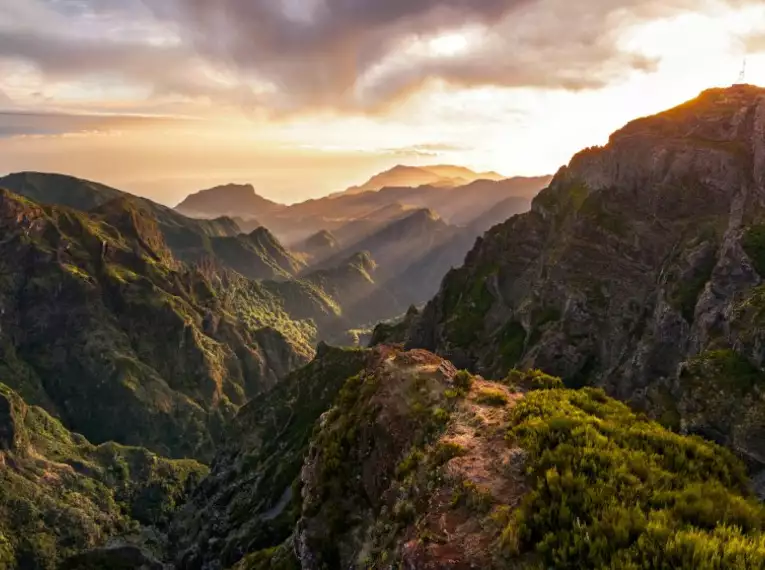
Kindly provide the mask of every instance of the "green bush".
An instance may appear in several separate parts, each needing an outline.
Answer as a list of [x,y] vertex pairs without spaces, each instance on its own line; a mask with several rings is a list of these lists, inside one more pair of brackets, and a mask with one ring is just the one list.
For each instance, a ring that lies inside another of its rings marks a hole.
[[507,558],[531,553],[546,567],[559,569],[600,568],[686,568],[690,569],[765,568],[765,540],[761,531],[765,523],[765,508],[749,495],[747,474],[742,464],[728,451],[696,437],[684,437],[668,431],[657,424],[641,420],[624,405],[606,397],[602,391],[588,388],[580,391],[558,390],[531,392],[512,409],[509,438],[528,452],[527,469],[533,483],[520,508],[513,513],[500,538],[500,548]]
[[453,382],[456,388],[460,391],[464,393],[469,392],[472,387],[474,381],[473,377],[469,372],[465,370],[460,370],[454,377]]
[[481,404],[500,407],[508,404],[509,400],[508,396],[502,390],[494,388],[486,388],[479,391],[478,395],[476,397],[476,401]]
[[525,391],[548,390],[560,389],[564,388],[564,384],[560,378],[548,375],[540,370],[529,370],[523,371],[516,369],[511,370],[506,378],[505,383],[510,386]]

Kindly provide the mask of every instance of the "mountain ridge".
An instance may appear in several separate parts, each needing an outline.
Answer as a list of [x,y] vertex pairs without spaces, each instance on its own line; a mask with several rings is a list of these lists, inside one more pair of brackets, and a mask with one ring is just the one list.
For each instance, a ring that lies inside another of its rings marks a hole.
[[[765,90],[750,85],[704,91],[698,98],[665,112],[632,122],[614,134],[606,146],[587,149],[577,154],[534,201],[531,212],[514,217],[489,232],[469,254],[464,267],[450,272],[410,334],[410,345],[432,349],[477,372],[494,374],[514,365],[542,368],[562,377],[572,386],[595,384],[685,433],[699,433],[736,450],[758,471],[765,469],[765,451],[755,435],[761,431],[763,356],[757,348],[763,325],[758,315],[764,266],[759,265],[765,194]],[[737,389],[725,389],[730,381]]]

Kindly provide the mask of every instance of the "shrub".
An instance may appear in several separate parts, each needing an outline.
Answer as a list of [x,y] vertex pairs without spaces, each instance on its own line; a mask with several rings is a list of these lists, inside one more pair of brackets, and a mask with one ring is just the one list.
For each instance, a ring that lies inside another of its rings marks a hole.
[[454,377],[453,381],[457,389],[465,393],[470,391],[474,380],[472,376],[468,371],[464,370],[460,370]]
[[516,369],[512,369],[509,373],[505,381],[506,384],[517,389],[528,391],[561,389],[565,387],[560,378],[549,375],[539,370],[531,370],[523,371]]
[[533,553],[542,566],[556,568],[765,568],[765,539],[761,531],[765,525],[765,508],[749,495],[747,475],[743,466],[729,451],[695,437],[685,437],[668,431],[655,423],[641,420],[624,405],[606,397],[600,389],[538,391],[530,393],[512,409],[509,438],[527,451],[527,471],[531,478],[531,489],[506,526],[498,542],[506,558]]
[[500,407],[509,404],[509,399],[505,392],[499,389],[491,388],[485,388],[480,391],[476,397],[476,401],[481,404]]

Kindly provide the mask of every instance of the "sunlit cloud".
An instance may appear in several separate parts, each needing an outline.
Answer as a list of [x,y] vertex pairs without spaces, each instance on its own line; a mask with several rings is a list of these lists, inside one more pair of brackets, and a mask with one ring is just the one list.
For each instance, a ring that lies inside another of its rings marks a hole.
[[611,132],[633,118],[673,106],[711,86],[736,82],[744,57],[748,55],[747,81],[765,84],[765,5],[756,0],[515,0],[414,0],[402,1],[360,0],[218,0],[3,0],[0,9],[0,170],[76,168],[77,173],[176,199],[179,192],[230,180],[255,183],[264,192],[284,193],[285,201],[315,196],[342,188],[396,162],[452,162],[508,174],[532,175],[553,172],[581,147],[604,143]]

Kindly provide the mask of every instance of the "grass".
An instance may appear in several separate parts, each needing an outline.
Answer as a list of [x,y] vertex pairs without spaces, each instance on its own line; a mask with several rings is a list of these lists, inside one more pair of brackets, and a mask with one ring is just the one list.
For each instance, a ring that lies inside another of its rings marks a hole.
[[724,349],[713,351],[707,351],[690,360],[687,364],[681,376],[683,382],[689,382],[700,381],[706,384],[712,384],[719,390],[730,394],[739,393],[748,393],[755,387],[765,385],[765,373],[756,367],[740,354],[730,349]]
[[560,378],[549,375],[538,369],[524,370],[513,369],[508,374],[504,383],[512,388],[525,391],[548,390],[563,388],[563,383]]
[[523,355],[527,336],[525,328],[518,322],[514,321],[510,321],[500,330],[496,337],[497,347],[497,351],[500,361],[500,367],[505,370],[517,365]]

